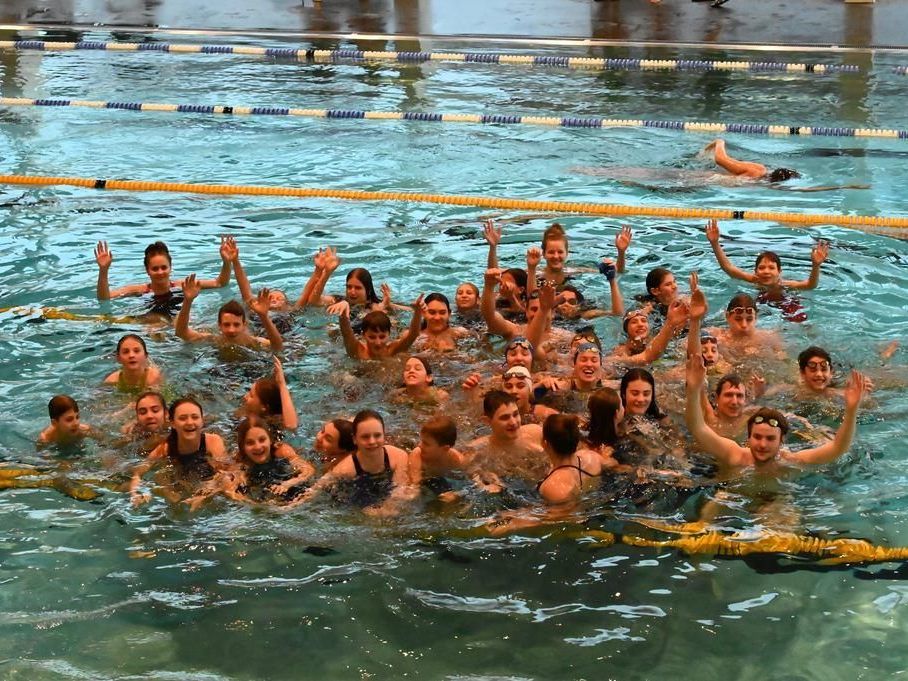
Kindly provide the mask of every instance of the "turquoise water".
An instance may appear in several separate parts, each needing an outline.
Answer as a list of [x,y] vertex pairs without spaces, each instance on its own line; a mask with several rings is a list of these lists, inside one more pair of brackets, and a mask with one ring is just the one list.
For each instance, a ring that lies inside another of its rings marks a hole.
[[[76,502],[49,489],[0,492],[0,668],[5,678],[494,678],[652,678],[661,677],[817,679],[887,677],[905,670],[908,591],[894,565],[830,570],[784,558],[759,564],[623,546],[600,549],[564,536],[527,533],[501,539],[457,538],[489,504],[443,513],[433,507],[386,524],[323,505],[282,516],[218,503],[194,516],[158,501],[136,512],[125,495],[109,490],[95,503]],[[705,187],[686,192],[655,192],[572,171],[575,166],[702,168],[694,158],[709,136],[633,129],[604,131],[400,122],[245,119],[67,109],[0,110],[0,171],[10,173],[400,190],[664,205],[904,215],[906,141],[728,136],[739,155],[797,167],[805,185],[872,183],[873,191],[794,193],[755,187]],[[908,128],[903,77],[891,75],[892,56],[863,61],[866,76],[641,73],[619,74],[479,65],[306,65],[227,57],[79,53],[18,55],[1,63],[4,96],[359,109],[622,117]],[[424,290],[452,291],[461,280],[480,282],[485,254],[477,210],[437,206],[1,188],[0,291],[2,307],[50,305],[85,314],[135,312],[136,300],[97,305],[92,246],[103,237],[113,249],[112,286],[145,280],[140,253],[158,237],[172,247],[175,275],[218,270],[216,234],[234,233],[253,284],[279,285],[295,295],[309,275],[312,253],[326,242],[338,246],[345,269],[365,264],[405,302]],[[832,350],[838,367],[865,367],[880,385],[849,457],[786,484],[805,531],[863,537],[882,544],[906,545],[904,355],[883,366],[876,350],[908,329],[905,242],[831,226],[807,231],[780,224],[723,224],[727,254],[743,267],[766,245],[781,253],[790,276],[805,274],[816,236],[833,243],[819,289],[802,297],[810,322],[793,325],[770,313],[760,324],[781,329],[791,354],[815,341]],[[47,464],[31,443],[46,421],[45,401],[59,391],[78,397],[85,421],[114,428],[119,399],[100,389],[118,336],[142,328],[2,313],[0,331],[0,459]],[[293,341],[285,362],[302,423],[296,445],[308,445],[323,419],[373,403],[376,386],[327,377],[353,368],[325,332],[326,317],[310,312],[302,340]],[[690,221],[632,220],[636,235],[622,289],[630,298],[650,267],[667,263],[680,275],[696,267],[715,311],[736,289],[716,267],[698,225]],[[265,362],[223,372],[210,348],[186,346],[166,333],[151,339],[148,349],[178,389],[199,388],[218,428],[251,381],[266,370]],[[610,250],[617,221],[565,216],[575,264],[588,264]],[[127,454],[101,446],[72,461],[73,476],[94,478],[129,466]],[[501,261],[516,264],[552,218],[508,225]],[[194,320],[209,321],[231,291],[205,293],[194,308]],[[622,531],[632,525],[602,503],[588,527]],[[392,441],[413,442],[410,414],[393,412]],[[599,320],[602,337],[617,339],[617,322]],[[438,378],[449,386],[461,373],[454,362]],[[591,278],[585,288],[605,300],[605,283]],[[753,58],[743,52],[704,58]]]

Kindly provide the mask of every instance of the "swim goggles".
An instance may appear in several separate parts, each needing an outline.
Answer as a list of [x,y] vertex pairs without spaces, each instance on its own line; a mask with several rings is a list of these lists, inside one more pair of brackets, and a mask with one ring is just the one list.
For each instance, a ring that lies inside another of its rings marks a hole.
[[756,307],[741,307],[739,306],[726,311],[729,315],[737,317],[742,317],[746,316],[751,317],[755,317],[757,312]]
[[701,343],[706,342],[716,344],[718,344],[718,338],[712,335],[704,334],[700,336]]
[[813,361],[805,363],[805,368],[807,368],[814,371],[819,370],[826,370],[830,369],[831,365],[828,361],[822,360],[824,361]]
[[753,418],[752,424],[757,424],[766,423],[772,427],[780,428],[780,422],[775,418],[768,418],[761,415],[758,415]]
[[589,342],[585,342],[580,344],[575,351],[573,358],[575,364],[577,359],[581,353],[588,352],[594,352],[601,355],[601,349],[597,344]]
[[531,353],[535,352],[533,346],[525,337],[515,337],[507,344],[505,352],[506,354],[516,347],[522,347]]

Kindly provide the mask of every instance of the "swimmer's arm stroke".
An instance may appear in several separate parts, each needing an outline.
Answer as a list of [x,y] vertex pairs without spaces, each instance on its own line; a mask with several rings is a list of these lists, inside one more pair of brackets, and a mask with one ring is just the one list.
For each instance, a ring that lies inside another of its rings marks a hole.
[[787,451],[783,452],[782,458],[789,462],[803,464],[824,464],[834,461],[844,454],[850,448],[856,429],[856,420],[858,407],[865,391],[865,377],[856,370],[852,370],[849,381],[844,391],[844,395],[846,406],[842,421],[832,440],[818,447],[793,452]]

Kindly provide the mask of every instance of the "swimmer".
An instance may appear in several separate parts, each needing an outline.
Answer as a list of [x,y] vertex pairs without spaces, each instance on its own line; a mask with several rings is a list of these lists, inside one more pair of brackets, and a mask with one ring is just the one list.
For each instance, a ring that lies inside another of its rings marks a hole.
[[578,418],[574,415],[554,414],[545,419],[542,431],[542,445],[550,464],[550,469],[544,478],[537,484],[536,489],[546,504],[559,505],[575,503],[584,491],[598,487],[600,483],[598,479],[602,472],[602,461],[596,452],[586,449],[579,449],[581,442]]
[[539,425],[522,425],[516,399],[503,391],[494,390],[487,393],[483,399],[484,420],[491,430],[490,434],[477,438],[469,444],[468,451],[474,454],[472,469],[474,481],[485,491],[493,493],[501,492],[504,488],[502,477],[518,477],[528,481],[541,478],[545,472],[545,460],[542,456],[541,429]]
[[748,392],[752,392],[745,384],[742,378],[735,374],[726,374],[719,379],[715,388],[715,409],[707,400],[705,387],[701,393],[701,402],[704,412],[704,418],[708,426],[722,437],[737,440],[745,431],[748,419],[758,408],[754,405],[747,406]]
[[619,392],[624,407],[625,423],[635,420],[643,419],[660,423],[668,423],[668,417],[658,406],[655,393],[655,381],[653,375],[647,370],[640,368],[631,368],[624,375],[621,380]]
[[528,287],[528,276],[526,271],[519,268],[500,269],[497,254],[497,249],[502,237],[502,226],[496,228],[493,221],[489,218],[484,224],[484,238],[488,244],[487,269],[494,269],[500,271],[497,297],[494,302],[494,307],[509,315],[517,315],[525,312]]
[[309,502],[324,492],[333,490],[334,496],[361,507],[366,514],[377,516],[397,515],[401,510],[402,503],[412,498],[413,492],[409,484],[408,453],[400,448],[385,444],[384,420],[379,413],[372,410],[362,410],[353,419],[353,438],[357,449],[325,474],[294,503]]
[[361,307],[368,311],[381,309],[390,314],[393,308],[390,298],[390,288],[384,283],[381,288],[386,295],[384,299],[379,298],[375,290],[371,273],[366,268],[354,268],[347,273],[345,280],[345,296],[324,295],[325,286],[333,273],[340,266],[341,261],[336,254],[336,249],[328,247],[314,255],[315,269],[297,304],[300,309],[306,306],[328,306],[328,314],[334,314],[329,310],[340,302],[345,301],[353,308]]
[[732,297],[727,305],[725,315],[728,329],[711,328],[707,330],[707,334],[717,338],[722,347],[727,348],[733,359],[745,355],[771,354],[777,356],[784,356],[781,340],[778,333],[756,328],[757,312],[757,304],[749,294],[739,293]]
[[457,439],[457,428],[455,422],[449,416],[437,415],[426,421],[421,427],[419,444],[411,453],[409,459],[409,472],[410,484],[417,487],[422,486],[437,494],[442,501],[451,501],[455,496],[450,484],[446,479],[449,474],[463,471],[467,458],[454,447]]
[[586,402],[588,394],[603,387],[603,372],[601,351],[598,346],[592,343],[584,343],[579,345],[573,355],[573,371],[569,377],[563,378],[545,377],[536,384],[536,399],[545,410],[545,415],[561,412],[572,412],[580,410]]
[[455,305],[456,313],[460,315],[470,315],[479,313],[479,300],[480,292],[477,286],[470,282],[463,282],[457,288],[455,294]]
[[167,439],[153,450],[145,461],[134,469],[129,488],[132,504],[137,507],[151,500],[151,493],[139,491],[143,476],[155,467],[167,462],[172,466],[173,479],[168,489],[163,490],[164,496],[170,501],[175,502],[181,500],[181,487],[188,485],[193,488],[199,483],[213,478],[217,471],[227,467],[225,446],[221,437],[217,434],[204,432],[204,417],[201,405],[193,398],[186,397],[175,400],[168,408],[171,426]]
[[269,423],[293,432],[298,426],[298,415],[289,389],[280,359],[275,355],[273,359],[274,367],[273,378],[264,378],[257,380],[243,398],[243,404],[239,411],[241,415],[248,417],[255,416],[263,418]]
[[609,360],[621,364],[651,364],[662,356],[673,338],[685,328],[689,317],[689,309],[686,303],[676,300],[670,306],[665,322],[654,337],[650,337],[650,328],[646,309],[636,309],[628,311],[624,316],[623,328],[628,340],[613,349]]
[[357,450],[354,442],[352,421],[338,418],[324,423],[315,438],[314,447],[324,465],[324,472],[328,472],[344,459]]
[[[534,358],[534,346],[528,339],[522,336],[516,336],[509,341],[505,348],[505,371],[522,366],[529,377],[532,371]],[[473,372],[462,382],[462,388],[466,391],[475,391],[482,383],[482,376],[477,372]],[[489,387],[500,390],[502,384],[494,378]]]
[[[102,301],[121,297],[151,294],[155,296],[169,295],[181,288],[184,280],[172,280],[172,258],[165,243],[158,241],[145,248],[144,263],[150,282],[146,284],[133,284],[110,290],[108,282],[108,273],[113,260],[113,255],[105,241],[98,241],[95,250],[95,257],[99,270],[96,290],[98,300]],[[220,251],[223,266],[216,279],[198,280],[199,289],[221,288],[228,284],[230,276],[230,246],[233,237],[222,236]]]
[[583,319],[587,320],[609,315],[620,316],[624,314],[624,307],[623,298],[619,287],[616,267],[610,259],[604,258],[600,264],[599,271],[606,276],[609,285],[611,298],[611,309],[608,310],[586,306],[583,294],[575,286],[568,284],[563,286],[556,300],[555,311],[561,319],[566,320]]
[[[690,286],[691,294],[689,308],[689,314],[687,348],[687,356],[702,355],[708,373],[726,374],[732,371],[732,365],[720,356],[719,341],[717,337],[706,332],[701,332],[702,321],[708,310],[708,303],[705,296],[699,286],[698,272],[691,272],[690,277]],[[679,367],[682,374],[685,370],[685,366]]]
[[715,163],[733,175],[739,177],[749,179],[766,179],[771,183],[777,183],[800,177],[799,172],[785,168],[778,168],[771,171],[764,165],[753,162],[736,160],[727,154],[725,141],[719,137],[704,148],[704,152],[712,151]]
[[[824,349],[817,346],[810,346],[798,354],[799,376],[799,398],[828,398],[844,396],[844,391],[831,386],[833,376],[831,355]],[[863,389],[865,393],[870,393],[874,387],[872,380],[867,376],[862,374],[864,381]]]
[[115,385],[121,392],[141,392],[150,388],[159,386],[163,380],[163,376],[158,368],[150,364],[145,341],[139,336],[135,334],[127,334],[120,338],[117,344],[116,357],[122,368],[113,372],[105,378],[104,383],[108,385]]
[[789,426],[784,415],[775,409],[760,408],[747,420],[747,439],[745,447],[717,434],[704,422],[700,400],[700,391],[705,375],[702,357],[690,357],[687,364],[686,415],[687,426],[698,445],[725,467],[732,468],[753,467],[764,474],[779,475],[783,464],[822,464],[832,462],[847,452],[852,442],[856,427],[857,410],[864,393],[864,377],[854,369],[844,393],[846,408],[842,421],[833,439],[819,446],[793,452],[782,447]]
[[583,446],[598,453],[603,467],[611,469],[621,468],[613,455],[624,432],[624,420],[625,412],[622,399],[618,392],[610,388],[602,388],[595,391],[589,398],[587,402],[588,416],[588,433]]
[[[256,416],[251,416],[240,422],[236,430],[238,451],[236,458],[238,469],[218,477],[225,496],[234,500],[258,503],[289,500],[301,485],[315,473],[315,469],[296,452],[289,444],[275,440],[266,421]],[[205,497],[197,497],[189,502],[192,508]]]
[[829,251],[829,243],[821,240],[811,250],[812,269],[807,280],[783,280],[780,257],[772,251],[764,251],[757,256],[753,273],[746,272],[733,265],[726,255],[719,241],[720,235],[718,223],[714,218],[707,223],[706,234],[718,263],[724,272],[734,279],[742,280],[755,285],[764,290],[778,290],[782,288],[801,290],[814,289],[818,285],[822,263],[826,261]]
[[448,399],[448,392],[432,385],[434,380],[430,363],[425,358],[418,356],[412,356],[406,360],[403,370],[403,387],[396,389],[392,392],[391,399],[399,401],[417,402],[427,404],[438,404]]
[[649,306],[662,316],[666,316],[670,307],[679,298],[677,283],[675,277],[671,271],[662,267],[658,267],[649,271],[646,277],[645,284],[647,293],[637,299]]
[[[230,238],[227,245],[226,253],[230,260],[239,291],[241,300],[247,301],[255,297],[249,280],[239,256],[239,249],[234,239]],[[291,307],[285,292],[281,290],[269,288],[269,311],[287,314],[304,307],[299,301]],[[300,297],[306,296],[305,291]]]
[[248,305],[259,317],[268,337],[264,338],[252,335],[248,330],[245,310],[241,304],[234,300],[222,305],[218,312],[218,326],[220,333],[216,334],[194,331],[189,325],[192,303],[202,288],[193,273],[183,281],[182,288],[184,296],[184,303],[179,312],[175,321],[175,334],[187,342],[211,342],[221,345],[231,345],[256,348],[269,349],[273,352],[280,352],[283,347],[283,340],[268,313],[270,305],[268,289],[262,289],[257,297],[246,301]]
[[48,402],[48,410],[50,423],[40,434],[37,440],[37,445],[39,449],[52,445],[66,447],[80,442],[85,438],[94,435],[90,425],[80,422],[80,410],[77,402],[72,398],[66,395],[56,395]]
[[135,414],[135,420],[125,425],[122,430],[124,434],[136,439],[142,439],[141,452],[148,452],[161,444],[169,429],[169,420],[166,403],[163,395],[156,391],[146,391],[137,396],[134,408]]
[[521,425],[534,424],[541,424],[547,414],[546,408],[535,404],[532,378],[529,370],[525,366],[517,365],[507,369],[501,377],[501,390],[516,398],[521,420]]
[[391,320],[385,312],[374,310],[363,316],[361,324],[362,340],[357,339],[350,321],[350,304],[345,299],[329,307],[327,313],[339,315],[340,328],[346,351],[349,357],[362,360],[386,358],[407,351],[419,335],[420,327],[424,310],[423,297],[421,293],[411,305],[413,313],[408,330],[393,341],[389,341],[391,329]]
[[451,314],[450,304],[446,296],[440,293],[434,292],[424,298],[424,319],[422,331],[414,343],[420,351],[429,350],[442,352],[456,350],[458,341],[471,335],[469,331],[462,327],[451,326],[450,322]]

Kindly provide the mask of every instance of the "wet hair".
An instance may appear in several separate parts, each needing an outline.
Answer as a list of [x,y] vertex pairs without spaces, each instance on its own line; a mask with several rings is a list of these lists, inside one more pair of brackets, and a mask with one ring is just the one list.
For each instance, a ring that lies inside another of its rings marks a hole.
[[281,390],[278,384],[274,379],[268,378],[263,378],[256,381],[252,387],[259,400],[263,404],[266,414],[273,416],[278,416],[282,414],[283,404],[281,394]]
[[620,395],[626,410],[627,407],[627,399],[626,395],[628,386],[632,381],[642,380],[649,384],[652,389],[652,398],[650,404],[645,413],[647,417],[658,420],[664,418],[665,414],[659,409],[656,399],[655,380],[650,372],[639,367],[635,367],[628,370],[621,379],[620,388]]
[[139,402],[148,397],[155,397],[159,402],[161,406],[162,410],[167,410],[167,405],[164,396],[160,392],[151,390],[143,392],[136,397],[135,406],[134,407],[137,411]]
[[622,327],[625,334],[627,334],[628,326],[630,320],[636,316],[642,316],[648,320],[648,315],[644,309],[639,308],[631,310],[625,313],[622,323]]
[[789,430],[789,424],[787,419],[781,411],[772,408],[762,407],[750,416],[747,422],[747,434],[749,438],[756,419],[761,418],[761,422],[765,422],[771,419],[776,420],[781,432],[781,438],[783,441]]
[[502,276],[506,274],[511,276],[514,279],[515,283],[519,289],[526,290],[528,282],[528,276],[526,270],[519,268],[510,268],[502,272]]
[[148,269],[151,258],[155,256],[162,255],[166,257],[168,261],[168,263],[172,265],[172,259],[168,248],[164,242],[160,241],[156,241],[145,248],[144,255],[144,260],[143,260],[145,268]]
[[672,275],[672,272],[666,268],[658,267],[649,271],[646,277],[645,283],[646,291],[645,300],[652,300],[656,297],[652,294],[651,290],[659,287],[668,276]]
[[343,451],[348,452],[352,452],[356,450],[356,446],[353,439],[354,432],[352,420],[338,418],[330,421],[338,432],[338,448]]
[[224,314],[229,314],[237,316],[241,318],[245,321],[246,319],[246,314],[245,310],[241,304],[235,300],[230,300],[219,308],[218,313],[218,323],[220,324]]
[[573,338],[572,336],[571,346],[577,340],[581,338],[583,343],[593,343],[601,350],[601,340],[592,325],[586,325],[576,329]]
[[753,297],[746,293],[739,293],[732,297],[726,307],[726,312],[729,312],[737,307],[757,309],[757,304]]
[[770,182],[782,182],[794,178],[799,178],[802,176],[798,172],[792,169],[784,168],[777,168],[768,173],[768,178]]
[[277,442],[273,432],[270,426],[263,418],[256,416],[250,416],[243,419],[238,425],[236,429],[236,433],[238,452],[242,457],[246,457],[245,446],[245,439],[248,432],[254,428],[260,428],[266,431],[270,440],[270,452],[273,455]]
[[561,290],[562,293],[570,291],[574,293],[576,297],[578,306],[584,302],[584,296],[575,286],[571,285],[564,285]]
[[587,404],[589,412],[588,440],[592,446],[597,447],[604,445],[614,446],[618,440],[618,435],[615,425],[615,416],[622,405],[621,397],[616,391],[610,388],[602,388],[592,393]]
[[384,420],[380,413],[374,410],[366,409],[358,412],[355,416],[352,422],[352,435],[355,436],[359,425],[364,422],[370,420],[377,420],[381,425],[384,431]]
[[451,312],[451,308],[449,300],[445,295],[439,292],[434,292],[429,294],[424,298],[423,302],[426,304],[433,302],[438,301],[442,302],[446,307],[449,313]]
[[183,404],[191,404],[196,406],[199,410],[201,415],[204,416],[204,412],[202,406],[195,398],[189,396],[185,396],[175,400],[169,405],[168,409],[169,419],[173,420],[176,409]]
[[763,251],[756,257],[754,268],[756,269],[764,259],[768,259],[771,262],[775,264],[781,272],[782,266],[781,261],[779,257],[775,252],[771,251]]
[[367,304],[376,304],[382,301],[376,294],[371,274],[366,268],[355,268],[346,274],[345,283],[350,281],[353,278],[357,279],[364,286],[366,297]]
[[552,414],[546,418],[543,424],[543,439],[559,457],[564,458],[568,457],[575,453],[580,442],[579,420],[576,415],[560,414]]
[[117,343],[116,353],[119,355],[121,348],[125,341],[130,340],[134,340],[138,342],[147,356],[148,353],[145,341],[139,336],[135,334],[126,334],[119,339]]
[[48,403],[48,412],[51,420],[57,420],[69,411],[79,412],[79,407],[76,401],[70,396],[60,394],[54,396]]
[[422,426],[420,431],[423,436],[428,436],[435,440],[439,445],[453,447],[457,439],[457,429],[456,424],[452,418],[444,415],[437,415],[426,421]]
[[479,289],[474,283],[470,282],[463,282],[456,287],[458,289],[463,286],[469,287],[474,293],[477,298],[479,298],[481,294]]
[[601,353],[601,349],[597,344],[589,342],[584,342],[579,344],[573,353],[572,362],[575,366],[580,355],[584,353],[593,351],[598,355],[601,363],[602,356]]
[[361,322],[361,332],[374,331],[391,333],[391,321],[389,317],[385,312],[377,310],[373,310],[362,317]]
[[723,388],[727,385],[734,387],[743,386],[744,382],[738,374],[731,373],[723,376],[719,379],[716,385],[715,393],[717,397],[721,395]]
[[822,348],[817,346],[811,346],[802,351],[798,356],[798,361],[799,367],[802,372],[806,369],[808,362],[815,357],[819,357],[826,361],[831,365],[832,361],[830,354]]
[[492,418],[497,411],[504,405],[512,404],[516,405],[517,401],[515,397],[501,390],[491,390],[483,396],[483,413],[488,418]]
[[541,244],[543,252],[544,252],[549,241],[562,241],[565,246],[565,250],[568,250],[568,238],[562,226],[558,223],[554,223],[544,231]]
[[425,357],[417,355],[412,355],[408,357],[404,364],[410,360],[410,359],[414,359],[420,362],[423,366],[425,370],[428,377],[432,377],[432,368],[430,363]]

